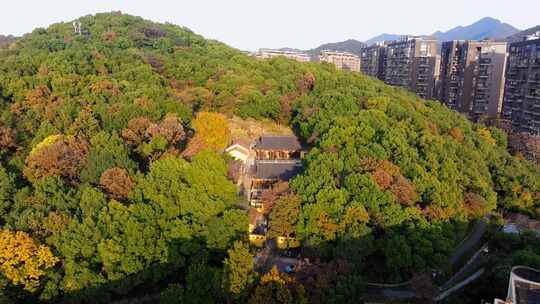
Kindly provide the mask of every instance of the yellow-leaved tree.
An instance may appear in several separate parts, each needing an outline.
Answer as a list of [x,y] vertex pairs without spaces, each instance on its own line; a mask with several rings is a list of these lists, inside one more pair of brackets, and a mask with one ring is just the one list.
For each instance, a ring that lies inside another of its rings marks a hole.
[[226,117],[223,114],[207,112],[200,112],[192,122],[192,125],[195,131],[195,135],[184,152],[184,155],[188,156],[192,156],[203,150],[208,149],[218,152],[223,151],[231,141],[231,134]]
[[479,128],[476,133],[488,143],[491,145],[495,145],[497,143],[495,139],[493,138],[491,133],[490,130],[489,130],[485,128]]
[[15,285],[22,285],[26,291],[35,291],[40,285],[40,277],[42,277],[47,269],[52,267],[60,260],[54,256],[49,248],[44,245],[38,245],[27,233],[19,231],[15,232],[6,229],[0,232],[0,272]]

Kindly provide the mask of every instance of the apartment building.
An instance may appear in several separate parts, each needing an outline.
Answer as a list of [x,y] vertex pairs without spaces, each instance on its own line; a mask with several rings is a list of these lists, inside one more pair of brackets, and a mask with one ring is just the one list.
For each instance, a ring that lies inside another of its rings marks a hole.
[[460,88],[460,84],[462,80],[460,76],[460,61],[462,57],[461,53],[463,49],[459,40],[443,42],[441,52],[441,70],[439,99],[450,108],[457,111],[458,109],[458,100]]
[[321,51],[319,57],[319,61],[332,63],[339,69],[348,70],[353,71],[360,72],[360,68],[361,64],[360,61],[360,57],[351,53],[344,52],[330,51]]
[[476,121],[485,116],[496,117],[501,111],[504,92],[505,72],[507,57],[507,42],[485,41],[452,41],[444,42],[441,50],[442,60],[441,64],[440,89],[439,99],[449,107],[464,114],[468,115],[471,120]]
[[386,53],[384,82],[390,85],[405,87],[416,93],[422,98],[431,99],[436,96],[438,89],[438,84],[440,69],[440,57],[437,52],[438,46],[436,40],[417,37],[404,36],[402,39],[387,43]]
[[384,81],[385,77],[386,57],[386,45],[382,44],[376,44],[366,47],[361,50],[361,70],[363,74],[371,76],[379,79]]
[[253,56],[259,59],[268,59],[281,56],[285,57],[301,62],[307,62],[311,61],[311,57],[307,53],[292,51],[281,50],[269,49],[259,49]]
[[517,132],[528,132],[534,134],[540,134],[540,34],[527,37],[523,41],[510,44],[508,62],[507,66],[505,91],[503,105],[503,117],[510,120],[514,131]]

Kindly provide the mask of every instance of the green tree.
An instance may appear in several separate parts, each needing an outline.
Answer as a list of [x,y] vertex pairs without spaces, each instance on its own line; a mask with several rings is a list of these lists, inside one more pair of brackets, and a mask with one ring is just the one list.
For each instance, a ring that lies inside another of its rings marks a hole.
[[247,245],[239,241],[236,241],[231,249],[228,250],[228,256],[224,262],[224,287],[227,293],[235,299],[239,300],[245,298],[255,280],[254,264],[253,260],[254,258]]
[[109,133],[103,131],[90,138],[90,147],[85,165],[81,172],[81,181],[94,184],[98,184],[101,176],[106,170],[115,167],[123,168],[131,172],[133,172],[137,167],[136,163],[130,159],[128,150],[116,133],[109,134]]
[[0,218],[2,218],[9,210],[12,204],[12,197],[15,192],[15,185],[13,176],[4,168],[0,164]]
[[296,230],[296,224],[299,218],[300,212],[300,198],[294,195],[288,195],[278,199],[269,216],[269,228],[267,234],[268,238],[287,237],[294,237]]

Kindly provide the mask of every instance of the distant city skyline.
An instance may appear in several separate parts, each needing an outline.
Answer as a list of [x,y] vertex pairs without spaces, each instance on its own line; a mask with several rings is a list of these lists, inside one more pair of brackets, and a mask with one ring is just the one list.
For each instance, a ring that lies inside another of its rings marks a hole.
[[64,0],[52,1],[39,1],[20,0],[7,2],[0,11],[0,34],[22,35],[38,27],[46,27],[53,23],[70,21],[84,15],[117,10],[158,22],[168,22],[187,27],[199,34],[211,39],[216,39],[236,48],[253,51],[259,48],[275,48],[288,47],[302,49],[311,49],[325,43],[353,39],[364,41],[382,33],[401,34],[430,34],[438,30],[446,31],[460,25],[465,26],[473,23],[484,17],[493,17],[522,30],[538,25],[540,21],[533,12],[540,10],[540,1],[524,0],[513,0],[509,6],[507,1],[478,1],[454,0],[451,4],[437,0],[428,2],[423,0],[354,2],[343,0],[326,1],[312,0],[297,0],[293,1],[275,0],[268,4],[254,1],[240,0],[217,1],[199,0],[189,3],[160,0],[149,1],[105,1],[101,0],[71,1]]

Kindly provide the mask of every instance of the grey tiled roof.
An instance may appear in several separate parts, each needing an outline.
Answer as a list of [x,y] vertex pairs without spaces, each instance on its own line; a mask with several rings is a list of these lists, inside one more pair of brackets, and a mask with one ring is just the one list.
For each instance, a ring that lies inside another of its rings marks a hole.
[[277,179],[285,181],[289,180],[300,172],[302,168],[301,164],[293,162],[257,162],[256,166],[256,170],[255,179]]
[[301,149],[301,146],[298,140],[295,136],[279,136],[270,135],[266,136],[262,136],[257,140],[255,145],[255,149],[266,150],[278,150],[293,151],[297,151]]

